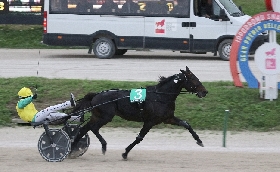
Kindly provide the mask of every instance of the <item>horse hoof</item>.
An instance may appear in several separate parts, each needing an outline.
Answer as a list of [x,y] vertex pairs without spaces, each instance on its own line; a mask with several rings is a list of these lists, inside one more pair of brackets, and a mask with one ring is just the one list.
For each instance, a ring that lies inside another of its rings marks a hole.
[[80,153],[79,151],[71,151],[68,155],[69,160],[70,159],[74,159],[78,157],[79,157]]
[[105,155],[107,147],[107,144],[102,144],[102,154]]
[[122,156],[124,160],[127,160],[127,156],[124,152],[122,155]]
[[106,151],[106,149],[102,149],[102,154],[105,155]]
[[202,143],[197,142],[198,145],[202,147],[204,147],[203,143],[201,142]]

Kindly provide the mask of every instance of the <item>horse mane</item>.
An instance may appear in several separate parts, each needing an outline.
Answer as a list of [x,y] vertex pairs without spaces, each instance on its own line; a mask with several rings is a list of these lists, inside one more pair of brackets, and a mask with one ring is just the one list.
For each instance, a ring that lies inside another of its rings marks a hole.
[[92,101],[93,97],[97,95],[98,93],[91,92],[87,94],[82,98],[83,99],[77,100],[77,103],[75,107],[73,108],[72,113],[80,110],[88,108],[92,106],[91,103],[91,99]]
[[158,86],[161,86],[166,83],[173,79],[173,76],[175,75],[173,75],[168,77],[160,76],[159,77],[159,81]]
[[[170,81],[173,77],[174,75],[167,77],[163,76],[159,76],[157,87],[158,85],[159,87]],[[146,88],[151,88],[155,86],[156,85],[147,85]]]

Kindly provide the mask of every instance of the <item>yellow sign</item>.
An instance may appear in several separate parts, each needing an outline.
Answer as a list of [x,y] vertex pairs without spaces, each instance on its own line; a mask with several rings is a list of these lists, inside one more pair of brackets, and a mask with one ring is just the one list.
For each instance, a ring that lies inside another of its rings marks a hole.
[[0,2],[0,11],[4,11],[5,7],[5,6],[4,2]]

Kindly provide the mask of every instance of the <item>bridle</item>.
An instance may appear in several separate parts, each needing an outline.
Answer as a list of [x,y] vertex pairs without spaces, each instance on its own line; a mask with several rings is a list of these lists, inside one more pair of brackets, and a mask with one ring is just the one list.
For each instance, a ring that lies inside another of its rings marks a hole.
[[[196,91],[198,87],[199,87],[203,84],[201,82],[197,82],[199,83],[195,85],[194,83],[194,86],[191,86],[190,90],[188,90],[185,88],[187,91],[185,91],[193,94],[198,92]],[[190,75],[190,76],[189,80],[193,80],[195,76],[190,72],[188,75]],[[186,78],[188,77],[184,74],[186,77]]]
[[[185,82],[189,82],[188,81],[193,79],[194,75],[193,76],[191,72],[189,75],[191,75],[189,79],[188,78],[185,73],[186,72],[181,71],[182,75],[183,73],[183,78],[179,75],[181,74],[175,74],[174,82],[177,83],[183,80],[185,81],[180,84],[185,84]],[[199,82],[199,84],[197,85],[192,86],[190,91],[189,89],[188,91],[185,87],[186,91],[181,90],[179,93],[179,94],[185,94],[189,93],[190,95],[190,93],[194,94],[198,92],[194,91],[197,90],[195,89],[203,84]],[[173,93],[161,92],[157,91],[157,84],[155,87],[155,91],[148,91],[146,92],[151,92],[159,94],[173,95],[177,95],[178,93]]]

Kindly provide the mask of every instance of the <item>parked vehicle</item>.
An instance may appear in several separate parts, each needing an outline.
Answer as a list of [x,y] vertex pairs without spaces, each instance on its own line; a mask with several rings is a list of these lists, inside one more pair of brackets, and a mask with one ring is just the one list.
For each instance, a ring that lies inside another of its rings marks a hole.
[[[205,5],[208,0],[147,0],[135,1],[139,8],[135,10],[124,10],[124,0],[119,0],[112,2],[118,5],[113,8],[105,11],[101,8],[105,1],[95,0],[88,0],[86,8],[82,11],[77,9],[78,0],[45,0],[44,13],[44,26],[43,43],[50,45],[67,46],[89,46],[89,54],[93,51],[96,57],[105,59],[114,57],[116,55],[124,55],[129,50],[144,50],[159,49],[175,51],[179,51],[183,53],[204,53],[211,52],[215,55],[219,54],[220,58],[224,60],[229,60],[232,41],[236,33],[241,27],[251,16],[246,15],[230,0],[212,0],[212,6],[210,6],[211,14],[205,16]],[[269,38],[266,32],[255,39],[250,49],[251,54]]]

